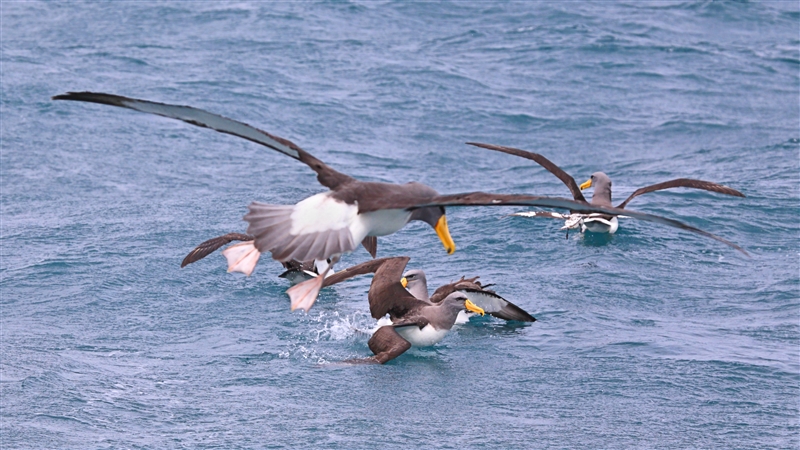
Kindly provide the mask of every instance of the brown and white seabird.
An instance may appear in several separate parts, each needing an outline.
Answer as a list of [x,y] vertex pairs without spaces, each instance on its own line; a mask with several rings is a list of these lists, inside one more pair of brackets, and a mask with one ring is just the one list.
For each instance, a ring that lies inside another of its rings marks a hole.
[[[740,247],[723,239],[675,220],[653,215],[559,198],[512,194],[493,194],[480,192],[440,195],[432,188],[417,182],[398,184],[360,181],[333,169],[292,142],[240,122],[188,106],[172,105],[101,93],[71,92],[55,96],[53,100],[70,100],[106,104],[184,121],[190,124],[237,136],[265,146],[305,163],[316,172],[318,181],[330,190],[307,198],[294,205],[276,205],[252,202],[244,218],[249,224],[247,233],[255,236],[255,248],[260,252],[270,252],[277,261],[302,261],[332,259],[333,265],[341,254],[353,251],[358,243],[369,237],[389,235],[403,228],[410,220],[421,220],[434,228],[448,253],[456,251],[448,229],[445,214],[445,206],[533,206],[566,209],[576,212],[616,215],[621,214],[692,231],[717,240],[742,251]],[[287,292],[292,300],[292,310],[299,308],[309,311],[322,285],[321,276],[290,288]]]
[[[488,285],[484,285],[475,277],[468,279],[462,276],[460,280],[440,286],[429,296],[427,284],[427,278],[424,271],[420,269],[412,269],[403,274],[401,283],[415,298],[435,304],[440,302],[453,292],[462,292],[475,304],[480,307],[487,313],[502,319],[529,322],[537,320],[527,312],[500,296],[495,291],[487,289]],[[469,318],[468,313],[460,313],[455,323],[465,323]]]
[[[525,158],[536,162],[559,178],[570,190],[575,200],[585,202],[586,200],[581,191],[594,186],[594,190],[590,204],[598,206],[612,206],[611,193],[612,182],[604,172],[594,172],[587,181],[580,185],[575,182],[574,178],[541,154],[531,152],[515,148],[491,144],[468,142],[468,144]],[[608,233],[613,234],[618,230],[618,217],[605,214],[578,214],[574,212],[570,214],[563,214],[546,211],[531,211],[511,214],[515,216],[530,217],[543,217],[561,219],[565,219],[565,225],[562,229],[580,228],[582,232]],[[702,180],[683,178],[679,178],[639,188],[635,191],[624,201],[615,207],[622,209],[634,198],[643,194],[660,190],[681,187],[698,189],[715,192],[738,197],[746,197],[742,193],[732,188],[712,182]]]
[[335,284],[361,274],[375,273],[368,294],[371,316],[378,320],[388,314],[393,324],[380,327],[369,340],[368,345],[374,356],[367,358],[347,361],[353,363],[385,363],[399,356],[413,346],[422,347],[431,346],[441,341],[453,326],[460,311],[469,311],[484,314],[483,310],[470,301],[464,293],[457,291],[452,292],[441,301],[435,304],[415,297],[403,287],[400,279],[410,257],[392,257],[372,260],[343,270],[325,280],[325,286]]

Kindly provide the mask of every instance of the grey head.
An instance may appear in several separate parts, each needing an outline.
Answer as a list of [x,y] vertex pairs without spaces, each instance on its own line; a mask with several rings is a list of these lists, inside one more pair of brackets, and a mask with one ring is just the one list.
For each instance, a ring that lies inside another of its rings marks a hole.
[[405,287],[414,297],[420,300],[429,301],[429,295],[426,276],[423,270],[416,269],[407,271],[403,275],[403,279],[405,279]]
[[591,202],[592,205],[605,206],[612,206],[611,202],[612,196],[612,181],[604,172],[594,172],[588,181],[579,186],[582,190],[591,187],[595,188],[594,189]]
[[428,319],[433,326],[438,329],[450,329],[453,325],[460,311],[476,312],[483,315],[485,311],[471,302],[464,293],[456,291],[450,294],[440,303],[433,306],[427,307],[432,313],[428,314]]
[[412,213],[410,220],[419,220],[425,222],[435,229],[440,219],[445,216],[445,208],[441,206],[432,206],[415,209]]

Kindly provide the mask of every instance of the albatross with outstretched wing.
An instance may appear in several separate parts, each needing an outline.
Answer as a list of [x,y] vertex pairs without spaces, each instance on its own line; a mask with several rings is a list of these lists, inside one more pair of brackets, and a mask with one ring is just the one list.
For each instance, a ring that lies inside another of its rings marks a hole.
[[[594,190],[590,204],[598,206],[612,206],[611,193],[612,182],[604,172],[595,172],[587,181],[580,185],[575,182],[574,178],[544,156],[539,154],[511,147],[482,143],[468,142],[467,144],[487,149],[501,152],[533,160],[552,173],[566,185],[576,201],[586,202],[582,191],[594,186]],[[561,219],[565,220],[565,225],[562,229],[580,228],[582,232],[615,233],[618,228],[618,217],[605,214],[582,214],[574,211],[570,214],[563,214],[546,211],[531,211],[511,214],[515,216],[530,217],[543,217]],[[615,207],[622,209],[634,198],[643,194],[660,190],[682,187],[704,190],[739,197],[746,196],[733,188],[708,181],[684,178],[679,178],[639,188],[635,191],[624,201]]]
[[[244,218],[249,224],[247,232],[255,237],[254,244],[259,253],[270,252],[277,261],[331,259],[334,265],[341,254],[353,251],[358,243],[369,237],[389,235],[403,228],[409,221],[420,220],[432,226],[449,254],[456,250],[447,226],[445,206],[533,206],[565,209],[586,213],[620,214],[684,229],[715,239],[744,252],[740,247],[714,235],[674,220],[659,216],[560,198],[510,194],[493,194],[477,192],[440,196],[433,188],[417,182],[398,184],[360,181],[333,169],[292,142],[240,122],[193,107],[166,104],[102,93],[84,92],[71,92],[55,96],[53,100],[72,100],[110,105],[163,116],[240,137],[270,148],[304,163],[317,173],[317,180],[330,190],[307,198],[294,205],[273,205],[252,201]],[[294,286],[287,291],[292,300],[292,310],[299,308],[308,311],[313,304],[322,285],[322,276]]]
[[[420,269],[413,269],[404,273],[400,283],[416,298],[435,304],[440,302],[454,292],[460,292],[464,294],[475,304],[491,315],[506,320],[512,320],[526,322],[532,322],[537,320],[525,311],[502,297],[492,290],[486,289],[489,285],[483,285],[478,281],[478,277],[468,278],[462,277],[457,281],[440,286],[429,296],[427,284],[427,278],[424,271]],[[456,323],[463,323],[470,319],[468,313],[460,313]]]
[[452,292],[439,302],[434,303],[416,298],[405,288],[401,281],[403,272],[410,258],[406,256],[375,259],[343,270],[324,280],[324,285],[329,286],[362,274],[375,273],[368,294],[368,298],[371,316],[378,320],[388,314],[393,324],[380,327],[369,340],[368,345],[374,356],[362,359],[349,360],[353,363],[384,363],[399,356],[413,346],[422,347],[430,346],[440,342],[454,325],[460,311],[469,311],[484,315],[483,309],[471,302],[464,293],[456,291]]

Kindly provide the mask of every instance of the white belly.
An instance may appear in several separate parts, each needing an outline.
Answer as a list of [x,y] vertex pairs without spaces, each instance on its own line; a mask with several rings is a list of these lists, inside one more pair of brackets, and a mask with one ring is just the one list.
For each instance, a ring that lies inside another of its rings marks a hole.
[[354,242],[359,243],[367,236],[383,236],[393,234],[405,226],[408,222],[411,215],[410,211],[399,209],[391,210],[380,210],[362,214],[359,214],[351,224],[350,229]]
[[466,323],[471,319],[471,317],[475,315],[475,313],[465,311],[461,310],[463,311],[459,311],[458,315],[454,323],[454,324],[458,325]]
[[424,328],[420,329],[416,326],[411,326],[399,328],[396,328],[396,331],[413,346],[418,347],[424,347],[431,346],[441,341],[450,330],[436,330],[432,325],[426,325]]
[[612,234],[616,232],[618,228],[618,221],[617,217],[613,217],[609,220],[599,217],[594,217],[590,216],[583,219],[582,224],[582,231],[587,232],[585,231],[596,233],[607,233]]

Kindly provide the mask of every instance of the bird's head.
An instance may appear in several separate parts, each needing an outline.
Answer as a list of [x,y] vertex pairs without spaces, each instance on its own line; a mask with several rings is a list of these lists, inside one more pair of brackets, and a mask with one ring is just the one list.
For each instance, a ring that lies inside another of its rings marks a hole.
[[594,172],[588,180],[579,186],[582,191],[593,186],[594,190],[591,203],[596,204],[611,205],[611,191],[612,183],[609,177],[604,172]]
[[420,220],[429,224],[436,232],[444,246],[448,254],[452,254],[456,249],[455,244],[450,234],[446,219],[445,208],[442,206],[429,206],[416,209],[412,212],[411,220]]
[[463,310],[469,312],[474,312],[483,316],[485,313],[484,309],[478,306],[468,299],[464,292],[456,291],[447,296],[442,302],[442,306],[449,308],[456,312]]

